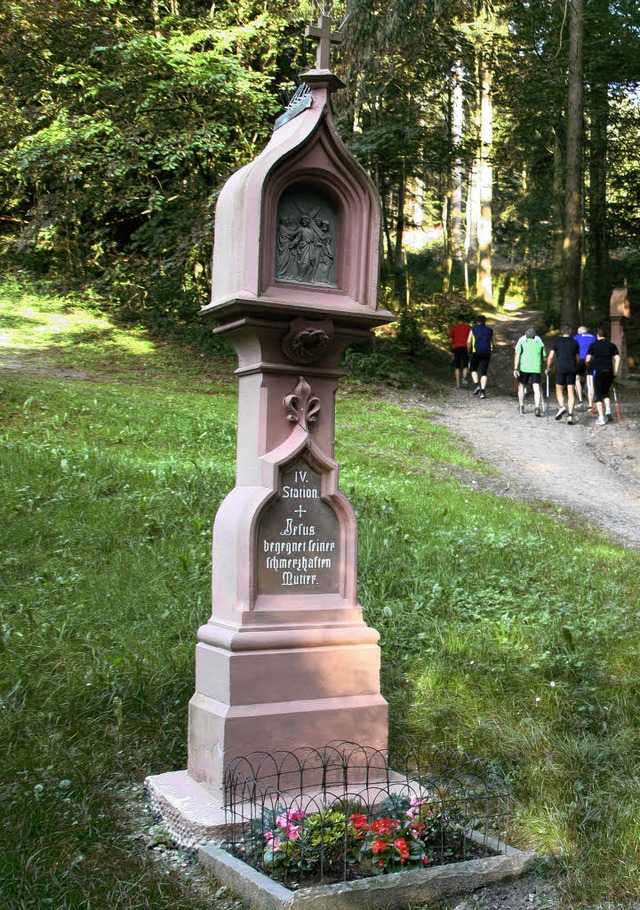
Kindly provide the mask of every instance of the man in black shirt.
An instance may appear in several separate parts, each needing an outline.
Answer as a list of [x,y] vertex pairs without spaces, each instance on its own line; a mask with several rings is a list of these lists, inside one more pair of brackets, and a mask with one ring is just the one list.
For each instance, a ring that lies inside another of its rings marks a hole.
[[598,426],[612,421],[610,395],[611,386],[619,368],[620,362],[620,356],[617,346],[606,339],[605,329],[599,328],[596,333],[596,341],[591,344],[587,352],[586,361],[587,368],[592,371],[594,382],[594,398],[598,415],[595,422]]
[[555,390],[558,406],[558,410],[555,416],[555,420],[560,420],[567,411],[564,402],[564,393],[566,389],[568,411],[567,424],[573,425],[574,421],[573,415],[575,400],[575,387],[579,356],[579,345],[571,335],[571,328],[568,324],[562,327],[562,336],[555,341],[547,359],[546,369],[547,375],[550,371],[552,362],[557,357]]

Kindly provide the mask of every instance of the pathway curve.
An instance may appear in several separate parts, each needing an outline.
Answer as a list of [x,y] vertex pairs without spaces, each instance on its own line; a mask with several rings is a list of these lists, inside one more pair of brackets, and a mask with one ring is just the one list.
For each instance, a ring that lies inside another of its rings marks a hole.
[[513,346],[527,326],[536,324],[536,313],[526,312],[490,322],[495,328],[496,350],[492,359],[486,400],[481,400],[466,389],[446,391],[443,403],[423,398],[423,405],[439,409],[437,420],[466,440],[473,454],[497,468],[502,478],[479,484],[500,494],[527,499],[540,499],[567,507],[611,534],[627,546],[640,549],[640,400],[632,382],[624,383],[620,391],[622,421],[597,427],[587,411],[576,412],[578,422],[573,427],[554,419],[557,409],[552,384],[549,416],[536,419],[531,399],[527,399],[525,416],[519,416],[513,381]]

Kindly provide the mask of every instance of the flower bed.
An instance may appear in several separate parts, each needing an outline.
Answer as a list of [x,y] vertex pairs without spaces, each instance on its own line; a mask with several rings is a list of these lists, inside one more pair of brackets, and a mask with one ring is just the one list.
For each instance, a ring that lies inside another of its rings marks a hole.
[[375,816],[340,805],[320,811],[308,813],[301,809],[282,809],[274,813],[266,812],[261,823],[254,822],[241,850],[236,850],[236,854],[274,879],[293,889],[321,882],[326,883],[351,880],[492,855],[492,851],[465,836],[463,826],[449,807],[445,814],[437,803],[418,797],[394,797],[387,799]]

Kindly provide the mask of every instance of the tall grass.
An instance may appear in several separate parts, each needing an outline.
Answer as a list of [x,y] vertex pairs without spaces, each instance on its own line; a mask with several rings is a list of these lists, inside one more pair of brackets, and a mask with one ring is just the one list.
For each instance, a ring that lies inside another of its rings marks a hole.
[[[235,395],[230,362],[163,345],[112,327],[118,350],[106,347],[108,370],[101,365],[104,336],[77,336],[80,321],[106,317],[70,301],[29,294],[6,284],[2,297],[7,324],[4,350],[14,369],[0,374],[2,537],[1,547],[0,732],[4,758],[0,770],[0,906],[8,908],[215,908],[217,901],[192,893],[177,873],[167,874],[148,858],[123,804],[147,774],[186,766],[186,705],[192,693],[195,632],[210,612],[210,533],[218,503],[234,483]],[[360,528],[360,595],[368,621],[382,632],[384,694],[390,702],[392,728],[475,752],[503,764],[514,784],[517,843],[562,852],[563,882],[571,906],[602,897],[639,897],[640,629],[636,590],[640,557],[542,503],[527,505],[497,498],[455,480],[458,473],[478,478],[489,469],[472,461],[455,438],[434,424],[428,411],[396,406],[379,394],[356,389],[338,402],[337,433],[342,488],[355,504]],[[55,340],[44,338],[56,324]]]

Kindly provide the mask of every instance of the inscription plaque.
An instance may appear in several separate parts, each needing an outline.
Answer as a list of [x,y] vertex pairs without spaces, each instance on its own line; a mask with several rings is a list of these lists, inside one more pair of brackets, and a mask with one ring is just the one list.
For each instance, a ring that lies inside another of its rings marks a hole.
[[257,539],[257,594],[308,593],[318,594],[339,593],[340,539],[339,522],[333,510],[321,498],[321,475],[300,458],[296,463],[282,472],[280,492],[277,498],[264,512],[259,523]]

